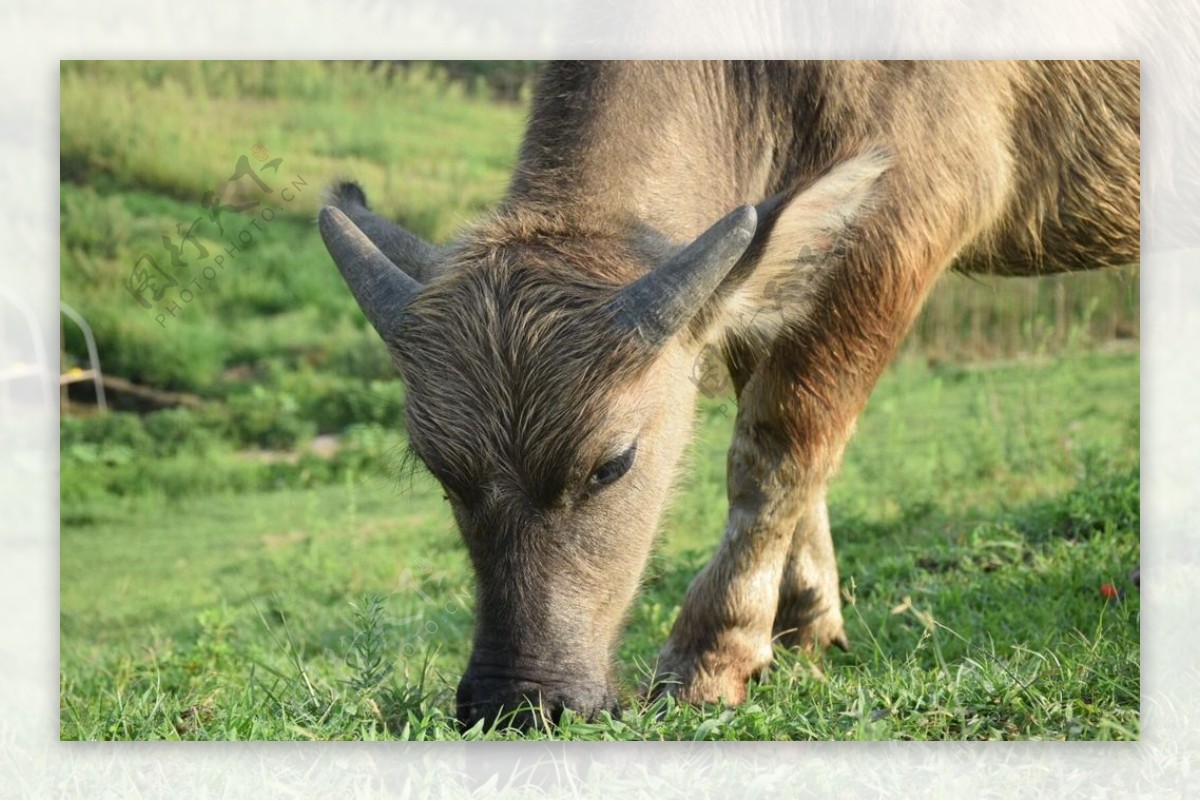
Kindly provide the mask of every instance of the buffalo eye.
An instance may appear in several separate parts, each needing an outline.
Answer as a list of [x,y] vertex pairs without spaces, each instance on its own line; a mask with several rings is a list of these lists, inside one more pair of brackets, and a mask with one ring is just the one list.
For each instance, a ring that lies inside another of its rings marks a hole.
[[626,474],[633,464],[637,450],[637,443],[635,442],[626,449],[623,453],[600,464],[589,476],[587,490],[591,492],[601,489],[613,483]]

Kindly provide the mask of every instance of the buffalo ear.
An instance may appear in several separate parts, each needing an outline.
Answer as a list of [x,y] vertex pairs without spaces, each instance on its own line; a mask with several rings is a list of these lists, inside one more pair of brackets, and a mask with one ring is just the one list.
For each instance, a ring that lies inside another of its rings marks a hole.
[[770,342],[783,327],[806,320],[820,296],[825,278],[836,268],[855,234],[855,228],[878,194],[880,179],[889,166],[890,156],[882,150],[871,150],[838,165],[798,194],[773,198],[757,206],[761,223],[756,237],[743,260],[714,297],[701,338],[708,339],[725,334]]

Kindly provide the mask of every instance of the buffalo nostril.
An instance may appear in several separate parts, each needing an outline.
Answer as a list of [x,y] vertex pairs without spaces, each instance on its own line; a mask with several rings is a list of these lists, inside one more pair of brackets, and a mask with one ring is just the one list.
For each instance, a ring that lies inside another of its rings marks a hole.
[[531,730],[561,725],[568,708],[575,719],[594,720],[607,710],[616,718],[620,711],[610,685],[606,683],[567,686],[528,679],[482,677],[469,673],[461,680],[456,693],[456,716],[460,731],[469,731],[483,721],[485,730],[504,729]]

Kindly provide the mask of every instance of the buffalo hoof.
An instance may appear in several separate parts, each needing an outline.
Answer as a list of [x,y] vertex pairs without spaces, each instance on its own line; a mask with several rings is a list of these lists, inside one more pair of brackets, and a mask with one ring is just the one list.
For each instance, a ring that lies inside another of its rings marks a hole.
[[826,615],[790,628],[776,628],[775,640],[784,647],[799,649],[811,653],[820,653],[834,646],[844,652],[850,652],[850,642],[845,632],[843,620],[840,615]]
[[772,659],[771,643],[767,641],[760,647],[728,647],[696,654],[683,652],[668,643],[660,656],[651,695],[671,694],[681,701],[696,705],[708,703],[736,706],[745,701],[748,681],[762,675],[770,666]]

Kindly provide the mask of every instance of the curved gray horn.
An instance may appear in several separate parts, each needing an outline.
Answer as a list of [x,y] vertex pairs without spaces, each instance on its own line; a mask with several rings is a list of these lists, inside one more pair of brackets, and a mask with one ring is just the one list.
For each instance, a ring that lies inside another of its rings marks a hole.
[[375,214],[368,207],[365,193],[357,183],[347,181],[335,185],[329,189],[328,203],[345,213],[362,232],[396,265],[422,284],[427,283],[431,278],[440,254],[437,248],[399,225]]
[[326,205],[320,211],[318,221],[320,232],[328,250],[365,315],[386,343],[390,343],[399,337],[403,308],[422,290],[421,284],[397,266],[339,209]]
[[729,213],[676,255],[623,289],[616,300],[618,320],[635,329],[645,343],[654,347],[661,346],[695,316],[748,248],[757,227],[757,213],[754,206],[744,205]]

